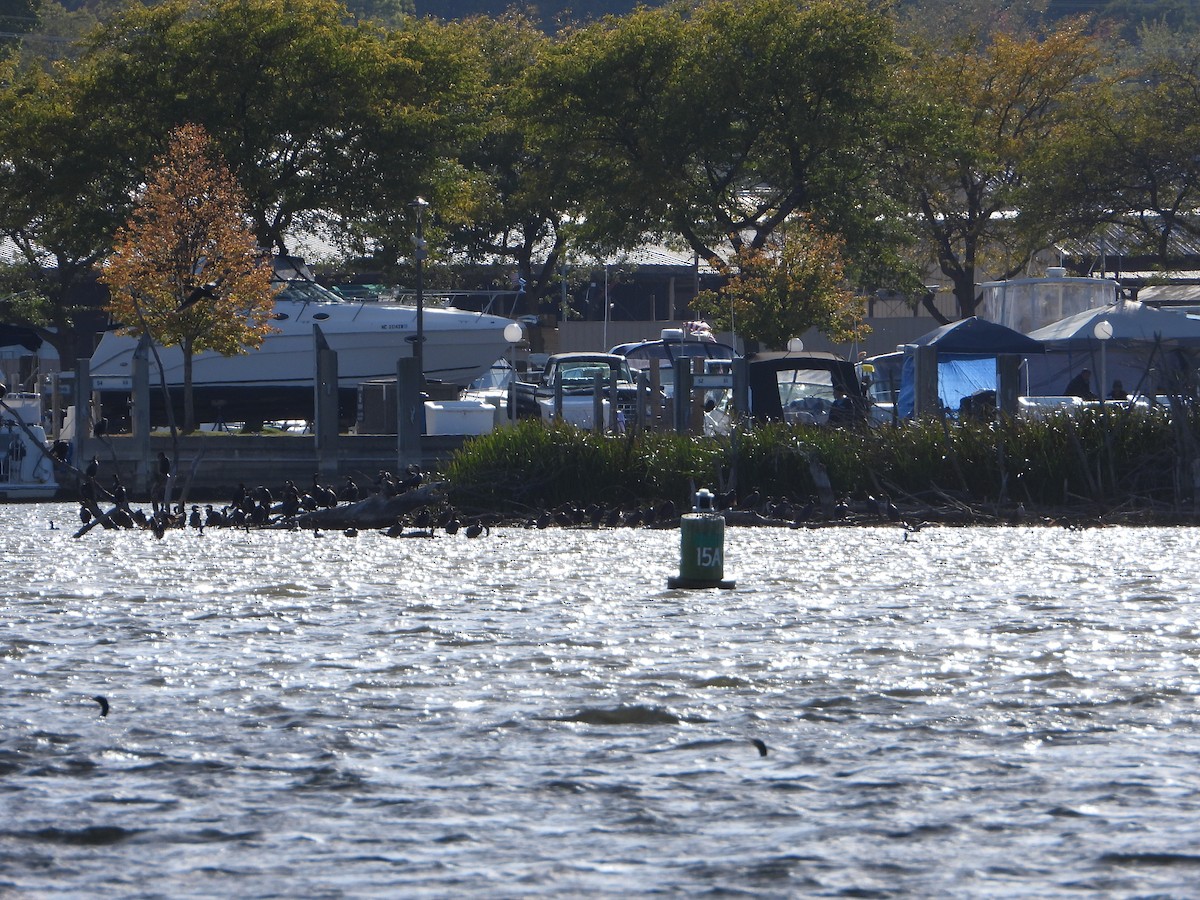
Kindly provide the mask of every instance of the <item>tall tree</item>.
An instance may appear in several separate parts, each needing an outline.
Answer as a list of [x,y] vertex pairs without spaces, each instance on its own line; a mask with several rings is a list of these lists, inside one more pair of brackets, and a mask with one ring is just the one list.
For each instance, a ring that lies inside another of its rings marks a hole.
[[5,55],[18,47],[20,36],[35,31],[39,25],[39,3],[35,0],[0,0],[0,55]]
[[704,292],[692,305],[718,329],[735,331],[746,339],[773,349],[784,349],[789,339],[815,328],[836,341],[847,341],[864,336],[865,301],[847,287],[841,240],[802,221],[777,230],[766,248],[743,247],[737,256],[735,272],[719,292]]
[[1179,240],[1190,244],[1200,237],[1200,64],[1200,33],[1182,34],[1162,28],[1146,29],[1140,49],[1134,53],[1107,103],[1083,111],[1089,127],[1077,143],[1064,146],[1053,162],[1055,171],[1072,174],[1091,202],[1092,221],[1117,226],[1122,245],[1110,247],[1109,252],[1149,256],[1165,267],[1174,264]]
[[630,244],[646,232],[677,236],[704,259],[722,269],[733,252],[764,247],[772,233],[797,212],[813,212],[849,238],[855,221],[870,217],[872,208],[871,141],[895,53],[889,20],[858,0],[747,0],[705,0],[693,7],[678,3],[655,9],[642,8],[621,20],[609,19],[574,33],[551,56],[543,78],[547,118],[577,143],[580,170],[590,178],[581,218],[597,237],[620,235]]
[[475,18],[456,25],[481,53],[486,69],[485,90],[479,92],[481,135],[463,146],[460,158],[468,176],[462,182],[472,187],[460,219],[448,222],[447,240],[473,261],[493,262],[513,273],[523,301],[520,312],[535,312],[539,300],[553,290],[567,239],[575,199],[572,145],[558,129],[546,129],[539,120],[539,108],[528,79],[550,46],[550,41],[533,21],[512,12],[498,19]]
[[128,223],[118,231],[113,255],[107,260],[101,277],[111,290],[110,311],[134,335],[147,335],[159,345],[181,347],[184,363],[184,431],[191,432],[195,426],[192,393],[192,365],[194,353],[208,349],[229,356],[260,345],[270,329],[269,318],[273,308],[272,270],[246,223],[243,200],[230,172],[213,149],[203,128],[187,124],[174,130],[165,155],[158,159]]
[[[131,187],[138,178],[126,131],[110,117],[95,115],[81,106],[72,72],[60,66],[51,72],[37,65],[18,69],[12,61],[0,65],[0,137],[0,234],[17,249],[16,260],[1,273],[4,297],[0,302],[0,315],[5,321],[32,326],[57,352],[63,369],[72,369],[78,356],[91,355],[90,329],[75,329],[90,313],[82,297],[93,278],[93,266],[110,252],[112,234],[130,208]],[[93,325],[99,327],[103,319],[96,314]]]
[[204,125],[223,154],[245,193],[259,244],[287,253],[297,231],[331,223],[339,227],[363,212],[369,198],[382,205],[390,199],[379,189],[398,179],[408,184],[413,166],[422,174],[430,168],[429,125],[443,112],[436,102],[438,91],[454,94],[454,79],[438,82],[448,64],[431,55],[420,55],[420,42],[404,39],[410,31],[389,32],[372,23],[352,24],[344,7],[333,0],[170,0],[152,7],[130,6],[90,37],[81,66],[81,81],[89,87],[84,101],[98,113],[121,122],[132,132],[145,133],[150,151],[160,153],[170,128],[188,121]]
[[1080,110],[1088,107],[1100,86],[1101,51],[1097,41],[1074,22],[1043,35],[1022,38],[1005,33],[966,36],[947,46],[931,43],[919,47],[914,65],[899,82],[894,108],[902,111],[907,128],[892,158],[893,185],[907,194],[928,254],[952,284],[961,315],[973,315],[977,304],[976,281],[982,271],[995,278],[1009,278],[1021,272],[1035,252],[1066,223],[1074,221],[1072,209],[1038,201],[1051,181],[1040,177],[1049,171],[1045,163],[1064,143],[1075,140],[1081,127]]
[[378,71],[369,73],[371,91],[365,99],[362,120],[346,123],[356,136],[343,153],[355,164],[345,178],[330,189],[338,200],[326,222],[347,248],[370,257],[386,271],[414,261],[412,240],[416,229],[415,201],[419,196],[431,204],[425,223],[432,255],[440,248],[440,237],[448,226],[467,220],[478,182],[460,160],[465,147],[483,138],[489,90],[482,51],[470,30],[429,20],[406,19],[402,27],[386,32]]

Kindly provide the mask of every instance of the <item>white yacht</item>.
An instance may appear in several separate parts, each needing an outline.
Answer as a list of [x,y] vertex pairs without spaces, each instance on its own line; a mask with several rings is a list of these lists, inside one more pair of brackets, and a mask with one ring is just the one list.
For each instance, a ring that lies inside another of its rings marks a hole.
[[[347,300],[318,285],[300,263],[282,282],[271,323],[274,329],[258,348],[230,358],[208,351],[193,356],[193,388],[198,422],[311,419],[314,404],[315,354],[314,326],[318,326],[330,348],[338,353],[338,379],[342,419],[353,422],[360,382],[396,376],[398,358],[413,356],[417,313],[415,306],[373,301]],[[511,319],[472,311],[432,306],[423,309],[423,364],[426,381],[464,386],[483,373],[510,347],[503,332]],[[103,396],[103,415],[116,425],[126,417],[137,339],[108,331],[90,359],[94,388]],[[177,347],[157,348],[168,386],[180,408],[183,382],[183,355]],[[151,409],[156,421],[161,421],[162,399],[158,367],[150,357]]]
[[59,488],[44,429],[40,421],[40,396],[32,393],[0,393],[4,401],[4,409],[0,411],[0,502],[53,500]]

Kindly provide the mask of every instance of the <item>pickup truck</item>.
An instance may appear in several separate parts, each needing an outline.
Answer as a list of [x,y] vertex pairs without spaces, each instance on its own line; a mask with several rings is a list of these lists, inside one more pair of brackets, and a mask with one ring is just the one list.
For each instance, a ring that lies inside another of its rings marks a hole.
[[565,412],[568,405],[580,409],[587,423],[576,420],[578,424],[590,424],[592,396],[597,373],[601,376],[604,399],[611,398],[611,381],[615,373],[618,412],[626,421],[632,422],[636,414],[638,388],[625,358],[617,354],[585,352],[569,352],[550,355],[537,382],[515,382],[515,398],[518,418],[554,418],[555,383],[561,378],[565,417],[573,418]]

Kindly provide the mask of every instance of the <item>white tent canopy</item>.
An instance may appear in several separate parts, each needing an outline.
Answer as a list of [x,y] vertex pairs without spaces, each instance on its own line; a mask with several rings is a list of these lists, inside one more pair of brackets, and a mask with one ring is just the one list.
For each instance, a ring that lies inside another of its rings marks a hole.
[[1030,337],[1050,345],[1061,346],[1065,344],[1076,345],[1099,342],[1095,327],[1104,321],[1111,326],[1110,342],[1153,342],[1157,340],[1200,346],[1200,320],[1175,312],[1168,312],[1136,302],[1122,301],[1105,307],[1087,310],[1038,329],[1030,333]]
[[1121,301],[1106,307],[1087,310],[1031,332],[1030,336],[1044,343],[1047,351],[1044,357],[1030,357],[1026,362],[1024,393],[1031,396],[1050,396],[1063,394],[1067,383],[1083,369],[1091,370],[1093,391],[1111,396],[1113,382],[1118,381],[1129,394],[1139,393],[1150,395],[1176,392],[1193,383],[1200,360],[1200,320],[1175,312],[1166,312],[1137,302]]

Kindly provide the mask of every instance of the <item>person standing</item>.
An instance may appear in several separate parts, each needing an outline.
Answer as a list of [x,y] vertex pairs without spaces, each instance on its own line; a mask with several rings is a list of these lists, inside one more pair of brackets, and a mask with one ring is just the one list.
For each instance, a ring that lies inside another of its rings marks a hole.
[[1073,396],[1078,397],[1086,401],[1094,401],[1098,399],[1097,395],[1092,390],[1090,384],[1090,369],[1084,368],[1073,378],[1069,382],[1064,391],[1064,396]]

